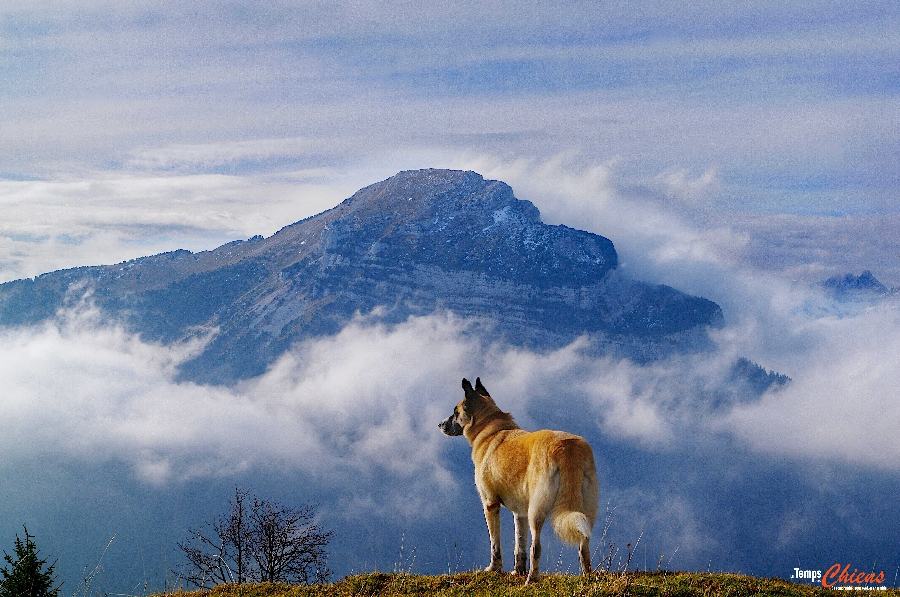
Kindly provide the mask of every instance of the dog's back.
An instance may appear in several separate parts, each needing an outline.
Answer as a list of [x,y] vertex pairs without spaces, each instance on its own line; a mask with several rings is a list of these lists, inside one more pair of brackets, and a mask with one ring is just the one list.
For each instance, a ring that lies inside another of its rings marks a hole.
[[476,483],[480,489],[497,495],[505,506],[513,512],[525,513],[535,508],[549,518],[556,534],[564,542],[576,545],[590,538],[598,507],[599,487],[593,454],[589,445],[583,438],[566,432],[545,430],[530,432],[516,430],[494,438],[490,457],[476,464]]

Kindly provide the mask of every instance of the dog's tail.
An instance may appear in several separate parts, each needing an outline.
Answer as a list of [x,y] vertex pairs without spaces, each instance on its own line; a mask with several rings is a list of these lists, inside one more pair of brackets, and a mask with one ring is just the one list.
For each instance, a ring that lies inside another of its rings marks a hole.
[[550,518],[555,534],[565,543],[576,545],[590,539],[598,508],[599,488],[593,454],[589,445],[582,438],[573,438],[560,441],[554,451],[556,463],[559,467],[559,483],[557,497]]

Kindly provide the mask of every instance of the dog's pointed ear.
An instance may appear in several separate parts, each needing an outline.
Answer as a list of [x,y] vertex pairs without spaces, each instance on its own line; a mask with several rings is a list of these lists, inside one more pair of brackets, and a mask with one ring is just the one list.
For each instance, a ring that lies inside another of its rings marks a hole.
[[486,389],[482,384],[479,376],[476,380],[475,390],[479,393],[485,396],[490,396],[489,392]]
[[471,383],[466,379],[462,379],[462,387],[465,393],[464,399],[462,403],[463,410],[467,412],[472,412],[481,401],[481,395],[473,388]]

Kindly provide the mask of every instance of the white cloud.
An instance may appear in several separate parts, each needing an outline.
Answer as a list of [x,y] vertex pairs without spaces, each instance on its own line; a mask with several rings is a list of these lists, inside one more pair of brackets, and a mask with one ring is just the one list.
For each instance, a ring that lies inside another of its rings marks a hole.
[[[859,272],[868,264],[880,265],[890,285],[896,273],[894,238],[887,230],[895,219],[889,216],[736,218],[729,226],[727,217],[700,217],[680,206],[645,200],[611,188],[609,172],[603,168],[583,171],[549,164],[530,164],[505,172],[522,198],[532,199],[552,221],[573,224],[614,238],[628,272],[718,301],[724,308],[729,326],[715,334],[719,352],[696,359],[676,360],[640,367],[624,362],[603,366],[585,382],[606,415],[606,431],[651,445],[665,446],[674,433],[692,428],[688,417],[698,417],[692,427],[707,426],[708,432],[727,428],[754,450],[791,458],[846,462],[897,471],[900,444],[890,430],[900,424],[896,379],[900,377],[897,339],[900,335],[897,303],[889,301],[866,309],[835,304],[809,283],[840,273]],[[738,406],[722,421],[702,413],[702,405],[690,401],[690,393],[724,383],[730,362],[743,355],[794,379],[784,388],[766,395],[761,402]]]
[[900,225],[900,215],[893,213],[854,214],[837,216],[776,214],[733,214],[728,216],[732,226],[746,235],[748,241],[730,249],[734,259],[783,278],[808,283],[820,282],[832,276],[853,273],[857,275],[864,270],[870,270],[889,287],[900,286],[900,237],[893,233]]
[[0,341],[4,396],[0,409],[8,425],[0,440],[4,462],[46,453],[94,463],[113,459],[130,463],[141,478],[152,482],[211,475],[231,475],[251,467],[289,467],[318,475],[355,474],[374,468],[404,478],[423,473],[441,486],[450,482],[440,463],[441,440],[436,427],[452,398],[444,390],[448,376],[456,378],[468,351],[463,343],[453,340],[453,320],[414,320],[391,334],[382,329],[352,325],[333,338],[307,344],[282,358],[265,376],[231,389],[173,382],[175,366],[198,348],[146,344],[117,328],[101,324],[97,312],[82,306],[82,311],[66,313],[62,321],[38,328],[6,331]]
[[699,176],[695,176],[685,168],[669,168],[655,178],[660,183],[668,197],[690,203],[695,203],[706,197],[710,197],[715,192],[720,190],[721,182],[716,169],[711,167]]
[[831,460],[895,471],[900,470],[900,445],[895,430],[900,423],[900,390],[896,382],[900,373],[900,310],[896,302],[887,302],[865,310],[854,317],[825,317],[813,320],[800,320],[795,334],[806,336],[810,349],[794,353],[784,365],[792,370],[793,381],[784,388],[767,394],[761,402],[738,407],[720,422],[722,428],[733,432],[755,450],[799,460]]
[[[637,395],[621,365],[585,358],[578,344],[542,356],[498,346],[484,347],[458,334],[465,324],[449,316],[414,318],[392,330],[358,320],[333,337],[307,341],[285,354],[264,375],[229,388],[173,381],[177,365],[201,347],[150,345],[102,321],[99,313],[84,305],[39,328],[6,330],[0,338],[0,372],[5,384],[0,416],[9,424],[0,441],[4,462],[46,453],[85,462],[122,461],[132,465],[138,476],[155,484],[184,477],[229,475],[253,467],[285,467],[306,472],[342,485],[354,477],[377,471],[407,483],[423,476],[441,488],[455,483],[443,467],[441,454],[452,440],[441,435],[436,427],[460,398],[460,377],[482,375],[503,408],[526,418],[528,404],[559,397],[547,393],[552,387],[570,387],[570,378],[579,371],[591,374],[573,389],[595,403],[594,415],[611,434],[655,443],[666,428],[651,396]],[[618,378],[620,387],[607,384]]]
[[176,249],[207,250],[236,239],[243,239],[259,234],[269,236],[286,225],[334,206],[350,194],[347,182],[325,171],[300,172],[269,177],[212,175],[175,176],[99,174],[82,179],[41,181],[0,181],[0,281],[28,277],[63,268],[111,263]]

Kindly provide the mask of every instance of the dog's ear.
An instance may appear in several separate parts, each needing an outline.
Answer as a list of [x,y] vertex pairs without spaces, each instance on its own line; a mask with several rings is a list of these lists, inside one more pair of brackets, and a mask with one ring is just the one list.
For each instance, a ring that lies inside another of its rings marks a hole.
[[475,390],[479,393],[485,396],[490,396],[489,392],[486,389],[482,384],[479,376],[476,380]]
[[465,396],[462,405],[464,411],[470,413],[481,403],[481,395],[473,388],[471,383],[466,379],[462,379],[462,387],[465,393]]

